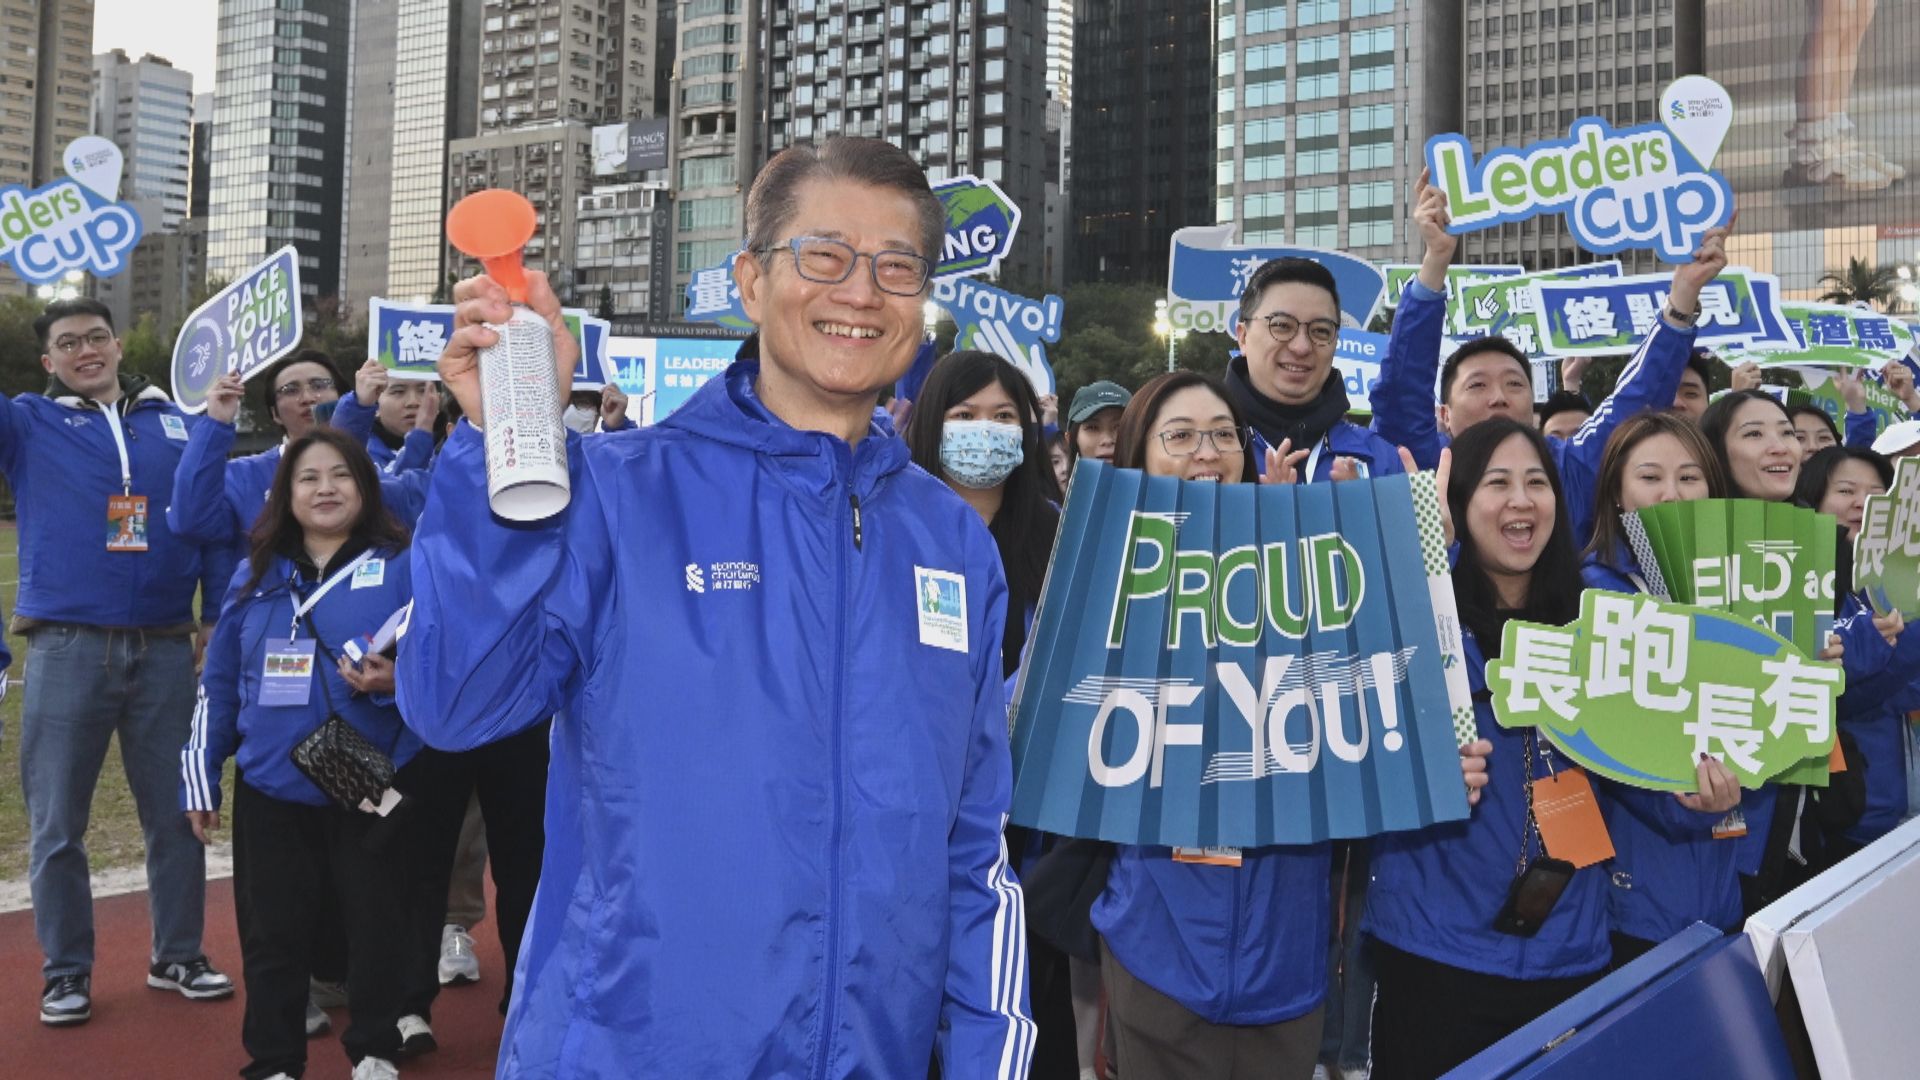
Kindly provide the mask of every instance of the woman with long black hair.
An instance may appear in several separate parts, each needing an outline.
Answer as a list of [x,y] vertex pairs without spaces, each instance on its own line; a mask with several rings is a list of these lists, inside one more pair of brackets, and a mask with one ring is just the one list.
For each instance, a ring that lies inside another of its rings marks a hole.
[[347,647],[370,640],[412,596],[406,530],[383,506],[376,469],[360,441],[336,429],[317,427],[286,445],[252,537],[249,559],[236,573],[208,652],[191,738],[182,752],[183,805],[197,837],[219,824],[221,767],[229,756],[237,761],[233,812],[234,893],[243,953],[246,1007],[241,1038],[252,1060],[241,1075],[253,1079],[300,1075],[306,1063],[304,1020],[321,892],[332,889],[347,938],[350,1024],[341,1038],[358,1080],[395,1076],[408,965],[426,955],[410,940],[405,912],[412,860],[405,819],[338,805],[293,762],[293,750],[322,729],[341,722],[399,768],[393,786],[407,791],[405,767],[421,748],[395,706],[392,660]]
[[[1838,708],[1842,721],[1837,738],[1848,766],[1823,789],[1771,783],[1743,794],[1741,809],[1746,833],[1735,841],[1744,913],[1752,914],[1831,864],[1837,854],[1826,842],[1857,824],[1866,800],[1858,756],[1845,717],[1867,703],[1864,688],[1887,685],[1877,677],[1886,671],[1904,627],[1896,615],[1878,618],[1849,587],[1836,581],[1833,635],[1819,658],[1843,663],[1848,689]],[[1764,391],[1742,390],[1726,393],[1712,403],[1700,419],[1701,430],[1719,460],[1732,497],[1795,503],[1804,453],[1787,408]],[[1850,545],[1841,538],[1836,578],[1850,575]]]
[[1375,838],[1366,928],[1375,940],[1376,986],[1373,1037],[1375,1080],[1430,1080],[1454,1067],[1590,984],[1609,961],[1605,870],[1596,864],[1551,881],[1562,888],[1551,907],[1524,926],[1506,908],[1510,895],[1548,882],[1533,800],[1534,783],[1572,766],[1531,728],[1506,730],[1495,719],[1485,681],[1486,662],[1500,654],[1506,623],[1513,619],[1559,626],[1577,619],[1582,588],[1578,554],[1558,473],[1544,439],[1531,427],[1504,417],[1480,421],[1454,440],[1446,497],[1459,547],[1453,577],[1480,737],[1491,744],[1485,786],[1469,819]]

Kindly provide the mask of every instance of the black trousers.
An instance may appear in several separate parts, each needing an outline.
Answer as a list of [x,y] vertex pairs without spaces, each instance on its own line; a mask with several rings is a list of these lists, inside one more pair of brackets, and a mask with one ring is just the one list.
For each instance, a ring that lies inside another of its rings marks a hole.
[[1376,972],[1376,993],[1373,1018],[1373,1080],[1434,1080],[1603,977],[1604,970],[1581,976],[1557,979],[1517,980],[1468,971],[1398,950],[1375,939],[1372,943]]
[[417,866],[412,877],[409,962],[403,1013],[430,1017],[430,1006],[439,989],[437,970],[440,936],[446,913],[446,898],[469,797],[477,795],[486,832],[488,855],[496,891],[496,928],[509,971],[504,974],[500,1009],[504,1014],[511,993],[512,974],[540,875],[544,851],[544,817],[549,758],[550,721],[544,721],[520,733],[472,750],[452,753],[426,748],[409,764],[410,794],[419,793]]
[[238,778],[231,808],[236,912],[241,941],[246,999],[241,1039],[252,1060],[241,1074],[252,1080],[283,1072],[296,1077],[303,1074],[307,1052],[304,1019],[322,896],[331,891],[348,944],[349,1024],[340,1039],[352,1063],[370,1055],[392,1059],[397,1048],[401,995],[398,963],[405,946],[406,922],[399,908],[406,895],[408,846],[396,835],[384,835],[384,844],[367,842],[383,820],[370,814],[289,802],[269,797]]

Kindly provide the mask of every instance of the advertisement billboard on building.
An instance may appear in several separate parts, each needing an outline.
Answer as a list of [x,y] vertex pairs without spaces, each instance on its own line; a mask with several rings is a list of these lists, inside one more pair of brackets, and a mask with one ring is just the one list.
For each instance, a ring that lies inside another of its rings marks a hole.
[[668,161],[668,120],[662,119],[637,119],[621,123],[595,127],[592,132],[594,176],[611,176],[665,169]]
[[1810,3],[1805,0],[1705,0],[1705,73],[1727,88],[1735,108],[1734,122],[1714,166],[1728,176],[1738,197],[1740,220],[1733,246],[1734,261],[1777,276],[1790,296],[1818,292],[1818,278],[1856,257],[1882,267],[1920,262],[1920,82],[1914,78],[1914,57],[1920,50],[1920,25],[1904,5]]

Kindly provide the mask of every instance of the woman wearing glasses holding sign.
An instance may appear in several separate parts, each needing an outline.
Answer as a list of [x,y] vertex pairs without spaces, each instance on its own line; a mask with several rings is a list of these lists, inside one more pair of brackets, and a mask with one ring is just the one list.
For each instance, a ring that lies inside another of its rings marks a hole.
[[233,810],[236,903],[247,993],[242,1039],[252,1060],[243,1077],[298,1076],[306,1062],[304,1021],[322,893],[333,893],[347,940],[350,1025],[341,1037],[359,1080],[396,1075],[393,1062],[403,1048],[399,1014],[412,968],[433,962],[410,936],[405,904],[416,853],[406,817],[388,821],[392,796],[378,805],[342,806],[335,776],[361,776],[369,761],[314,755],[317,740],[360,739],[399,774],[390,783],[407,788],[405,767],[421,747],[394,705],[393,661],[365,647],[411,596],[406,530],[385,510],[372,461],[351,435],[319,427],[288,445],[210,646],[190,739],[181,753],[182,804],[197,838],[220,824],[222,765],[231,756],[237,764]]
[[[1131,845],[1118,846],[1104,890],[1091,911],[1103,944],[1102,966],[1122,1075],[1305,1078],[1312,1075],[1321,1046],[1330,926],[1330,843],[1205,851]],[[1253,437],[1224,385],[1207,375],[1184,371],[1159,376],[1139,389],[1120,420],[1115,465],[1192,482],[1239,483],[1256,479]],[[1269,454],[1265,483],[1291,483],[1309,451]],[[1470,789],[1486,782],[1483,744],[1461,760]]]

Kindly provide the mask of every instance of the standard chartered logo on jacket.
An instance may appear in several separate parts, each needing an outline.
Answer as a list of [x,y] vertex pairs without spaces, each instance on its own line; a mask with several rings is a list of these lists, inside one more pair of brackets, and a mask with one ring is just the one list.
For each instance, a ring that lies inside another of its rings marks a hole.
[[684,577],[687,590],[694,593],[706,593],[710,588],[714,592],[751,590],[760,583],[760,568],[757,563],[748,561],[727,561],[711,563],[704,568],[698,563],[688,563],[684,569]]

